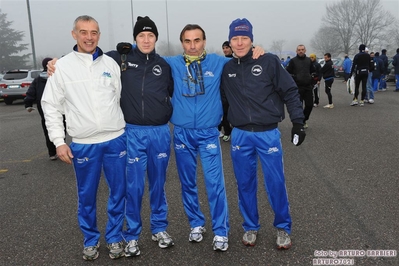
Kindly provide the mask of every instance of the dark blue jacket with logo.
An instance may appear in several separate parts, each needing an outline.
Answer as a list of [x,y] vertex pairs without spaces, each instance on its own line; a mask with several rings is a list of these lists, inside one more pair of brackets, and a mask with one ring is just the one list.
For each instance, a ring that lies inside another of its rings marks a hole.
[[266,54],[257,59],[252,59],[252,50],[247,55],[241,58],[234,58],[225,65],[222,75],[222,79],[221,88],[230,106],[228,113],[228,121],[235,127],[246,129],[250,128],[259,129],[262,131],[269,130],[277,127],[279,123],[285,118],[284,103],[289,111],[291,122],[302,124],[304,119],[303,108],[300,100],[297,86],[289,73],[285,70],[277,56],[272,54]]
[[[135,46],[127,55],[126,61],[127,69],[121,72],[122,87],[121,98],[121,108],[123,112],[126,123],[137,125],[162,125],[168,123],[173,111],[172,105],[170,99],[173,93],[173,81],[170,68],[166,61],[153,51],[148,54],[144,54]],[[117,51],[111,51],[106,54],[114,59],[121,66],[121,54]]]

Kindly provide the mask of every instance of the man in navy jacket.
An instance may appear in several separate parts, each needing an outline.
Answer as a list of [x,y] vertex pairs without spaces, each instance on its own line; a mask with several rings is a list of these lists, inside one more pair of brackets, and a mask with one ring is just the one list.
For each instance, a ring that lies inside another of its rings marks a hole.
[[229,41],[234,53],[234,58],[225,65],[222,75],[221,88],[229,103],[228,119],[233,126],[231,141],[231,155],[238,188],[239,204],[240,211],[244,219],[243,227],[245,231],[242,241],[244,245],[255,246],[257,233],[260,227],[257,205],[257,161],[259,156],[264,172],[264,179],[271,205],[275,214],[274,225],[277,229],[277,248],[286,249],[290,248],[291,219],[283,169],[283,155],[278,125],[284,118],[284,103],[287,108],[293,125],[292,134],[292,142],[296,145],[300,145],[306,136],[303,127],[304,115],[296,84],[289,74],[282,66],[279,58],[271,54],[266,54],[257,59],[252,59],[252,48],[253,37],[251,24],[246,18],[233,21],[230,26]]

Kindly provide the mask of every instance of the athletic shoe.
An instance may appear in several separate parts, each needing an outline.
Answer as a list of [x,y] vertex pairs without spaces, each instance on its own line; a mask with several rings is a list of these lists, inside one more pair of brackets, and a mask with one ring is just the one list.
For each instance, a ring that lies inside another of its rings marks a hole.
[[283,229],[278,229],[277,232],[277,242],[276,240],[277,248],[280,249],[289,249],[291,246],[292,245],[290,237],[287,232]]
[[334,108],[334,105],[332,104],[328,104],[322,107],[325,109],[330,109]]
[[59,155],[52,155],[54,156],[50,156],[49,159],[53,161],[56,160],[57,160],[58,156]]
[[247,231],[244,233],[242,241],[244,245],[249,246],[255,246],[256,242],[257,235],[257,231],[251,230],[249,231]]
[[216,235],[213,240],[213,248],[216,252],[216,250],[225,251],[228,249],[228,238],[223,236],[220,236]]
[[138,256],[140,255],[140,252],[138,244],[138,240],[132,240],[130,241],[129,241],[125,248],[125,257]]
[[224,135],[222,139],[223,139],[224,142],[228,142],[230,139],[231,138],[230,135]]
[[112,259],[117,259],[122,257],[125,255],[124,250],[123,242],[121,241],[122,242],[111,243],[107,245],[107,246],[109,250],[109,257]]
[[359,106],[363,107],[364,105],[364,101],[359,101]]
[[387,89],[385,88],[383,88],[382,91],[387,91]]
[[303,128],[306,129],[308,128],[308,124],[305,122],[304,121]]
[[314,103],[313,107],[314,105],[314,107],[318,107],[318,104]]
[[219,130],[219,138],[222,138],[224,135],[221,130],[220,132]]
[[364,99],[364,102],[367,103],[370,101],[368,99]]
[[203,235],[206,231],[205,227],[199,226],[198,227],[192,228],[189,236],[189,240],[190,242],[194,241],[197,242],[201,242],[203,238]]
[[352,101],[350,105],[353,106],[354,106],[358,105],[358,101],[356,99]]
[[95,246],[92,246],[84,247],[83,254],[83,259],[89,261],[91,261],[97,259],[99,255],[98,249],[100,245],[98,242]]
[[158,241],[158,244],[160,248],[165,248],[170,247],[174,245],[173,239],[171,237],[166,231],[163,231],[152,235],[152,240],[154,241]]
[[369,104],[373,104],[374,103],[374,99],[370,99],[369,102]]

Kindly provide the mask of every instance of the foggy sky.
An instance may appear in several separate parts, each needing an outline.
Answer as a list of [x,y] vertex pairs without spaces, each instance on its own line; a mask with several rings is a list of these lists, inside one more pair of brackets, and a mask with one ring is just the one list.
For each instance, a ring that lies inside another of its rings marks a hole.
[[[254,44],[263,46],[267,51],[274,40],[282,39],[287,41],[283,49],[294,51],[297,45],[303,43],[308,47],[308,54],[312,52],[310,41],[313,36],[320,26],[321,20],[326,12],[326,6],[339,0],[312,0],[308,1],[294,0],[289,1],[283,0],[260,0],[256,1],[250,0],[233,1],[221,0],[216,1],[202,0],[131,0],[59,0],[30,0],[33,32],[37,58],[48,56],[57,57],[70,52],[75,42],[71,35],[72,25],[75,18],[81,15],[89,15],[93,17],[99,22],[101,33],[99,45],[104,51],[113,50],[118,42],[124,41],[133,42],[132,29],[132,12],[135,21],[138,16],[148,16],[156,23],[159,33],[158,44],[169,42],[174,45],[180,45],[179,38],[180,32],[186,24],[193,23],[201,25],[205,30],[207,37],[207,50],[221,52],[221,44],[227,40],[229,24],[237,18],[246,18],[253,24]],[[26,33],[23,43],[30,43],[29,27],[26,0],[0,0],[0,8],[2,12],[7,14],[7,21],[13,21],[12,28]],[[395,17],[399,19],[399,0],[381,0],[385,10],[389,10]],[[23,53],[32,52],[30,48]]]

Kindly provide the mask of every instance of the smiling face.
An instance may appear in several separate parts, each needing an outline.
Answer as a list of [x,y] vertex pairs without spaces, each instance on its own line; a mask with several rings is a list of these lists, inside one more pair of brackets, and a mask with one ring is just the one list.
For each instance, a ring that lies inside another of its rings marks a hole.
[[81,20],[76,22],[74,29],[72,30],[72,34],[73,38],[77,41],[78,52],[85,53],[93,54],[95,51],[98,44],[100,38],[100,34],[99,27],[97,22],[93,20]]
[[228,46],[224,46],[222,47],[224,55],[227,56],[231,56],[232,54],[232,49]]
[[136,37],[136,43],[138,48],[142,53],[147,54],[151,53],[155,48],[155,44],[157,39],[155,34],[153,32],[147,31],[142,31],[144,32],[140,32]]
[[184,50],[185,54],[192,56],[200,56],[203,52],[205,48],[206,42],[204,38],[203,33],[200,29],[196,29],[192,30],[186,30],[182,36],[182,46]]
[[246,36],[236,36],[231,38],[230,43],[232,49],[234,53],[234,55],[240,58],[244,56],[249,52],[252,47],[252,42],[250,37]]

